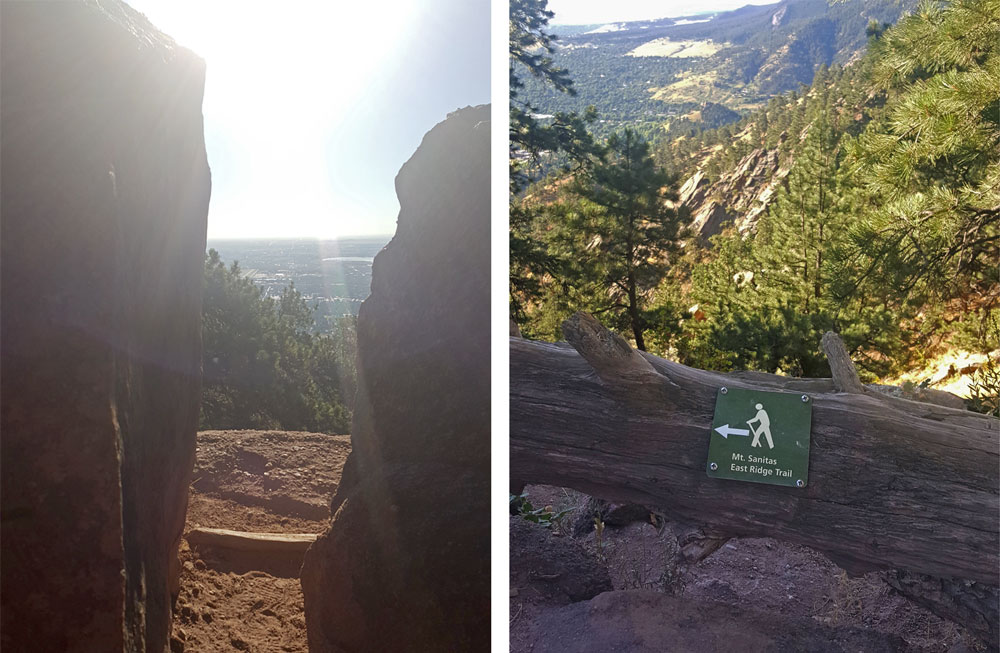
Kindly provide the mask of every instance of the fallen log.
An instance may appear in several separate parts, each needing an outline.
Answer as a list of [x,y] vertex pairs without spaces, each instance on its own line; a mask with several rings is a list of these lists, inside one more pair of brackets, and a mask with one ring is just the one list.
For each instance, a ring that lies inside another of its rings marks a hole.
[[[994,595],[1000,582],[1000,516],[998,512],[1000,454],[997,422],[985,415],[862,391],[838,358],[833,381],[799,380],[762,374],[728,375],[694,369],[634,350],[588,315],[577,314],[563,325],[568,345],[510,338],[510,425],[512,485],[540,483],[573,488],[601,499],[659,507],[674,519],[700,525],[708,537],[767,536],[815,548],[851,573],[898,569],[945,579],[960,579],[983,586]],[[797,488],[710,478],[706,473],[709,436],[717,394],[721,387],[807,393],[812,403],[811,442],[808,486]],[[997,614],[990,614],[988,638],[996,642]]]
[[317,538],[317,534],[285,534],[244,532],[231,530],[210,528],[193,528],[186,537],[190,545],[196,547],[265,554],[273,556],[296,556],[301,557]]

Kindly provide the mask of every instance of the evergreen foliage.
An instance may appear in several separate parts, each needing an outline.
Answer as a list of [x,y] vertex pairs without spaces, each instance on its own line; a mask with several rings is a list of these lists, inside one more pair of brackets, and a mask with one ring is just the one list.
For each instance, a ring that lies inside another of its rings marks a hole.
[[276,300],[263,296],[262,290],[243,274],[235,261],[228,269],[214,249],[206,255],[203,309],[203,383],[200,427],[204,429],[237,429],[242,428],[300,430],[345,434],[350,429],[350,409],[355,389],[354,359],[356,348],[354,318],[344,318],[333,335],[315,334],[313,312],[292,284]]
[[968,403],[971,410],[1000,418],[1000,363],[990,360],[979,368],[973,376],[970,385],[970,397]]
[[575,194],[594,207],[575,212],[576,224],[572,226],[589,242],[586,248],[578,252],[583,279],[607,289],[604,306],[595,313],[608,312],[616,326],[631,331],[638,349],[646,350],[643,334],[649,324],[645,315],[646,298],[658,285],[666,273],[670,257],[676,253],[680,222],[678,212],[667,205],[667,200],[676,200],[676,194],[664,192],[673,180],[653,162],[648,145],[632,130],[626,129],[620,134],[614,134],[608,139],[605,159],[575,179],[572,189]]
[[524,86],[518,73],[525,71],[562,93],[574,94],[572,83],[563,69],[557,68],[546,54],[552,52],[557,37],[545,31],[552,12],[547,10],[547,0],[512,0],[510,4],[509,44],[510,68],[509,178],[511,198],[509,248],[510,252],[510,311],[513,318],[524,321],[526,304],[536,299],[540,291],[540,279],[553,273],[560,264],[536,239],[533,234],[539,215],[533,206],[513,201],[532,183],[542,177],[547,167],[562,162],[565,170],[584,168],[600,151],[586,127],[597,118],[592,108],[581,114],[559,112],[544,124],[535,117],[537,108],[518,97],[518,90]]
[[518,73],[526,71],[534,78],[561,93],[573,95],[575,90],[566,70],[555,66],[547,53],[553,52],[557,37],[546,31],[548,20],[554,14],[547,10],[547,0],[513,0],[510,4],[509,74],[510,84],[510,181],[512,193],[519,193],[538,177],[544,155],[554,156],[562,152],[571,164],[584,164],[594,152],[594,142],[586,126],[597,118],[595,113],[591,108],[581,113],[559,112],[544,124],[537,118],[538,108],[520,97],[519,91],[524,85]]
[[[847,69],[818,69],[813,85],[805,94],[773,99],[750,123],[751,140],[780,149],[782,163],[792,169],[753,235],[738,247],[731,245],[735,233],[715,239],[715,257],[704,273],[695,273],[689,298],[700,305],[705,322],[686,324],[687,341],[678,347],[687,363],[711,367],[745,367],[810,375],[826,373],[818,342],[823,331],[832,327],[842,335],[865,373],[881,377],[930,353],[927,341],[986,352],[994,350],[1000,283],[998,276],[998,160],[1000,72],[992,69],[1000,39],[996,1],[926,5],[894,29],[871,29],[872,49],[864,59]],[[721,167],[728,164],[722,153],[715,155]]]
[[885,95],[885,110],[869,124],[852,149],[853,170],[870,197],[870,207],[851,228],[849,248],[844,252],[843,267],[858,270],[855,293],[888,295],[888,300],[903,309],[906,303],[943,305],[963,297],[965,309],[984,313],[997,309],[1000,253],[1000,0],[957,0],[951,4],[925,3],[875,44],[872,89]]
[[[729,362],[737,366],[813,376],[829,371],[816,336],[836,326],[841,305],[830,292],[836,278],[828,255],[842,235],[848,220],[839,201],[836,140],[825,119],[819,115],[811,127],[788,178],[788,184],[779,190],[770,210],[758,226],[757,235],[742,248],[731,246],[718,252],[717,260],[737,254],[726,266],[729,277],[725,279],[696,277],[691,299],[707,306],[703,311],[718,330],[707,334],[711,346],[732,351],[736,356]],[[736,301],[725,299],[728,294],[740,296]]]

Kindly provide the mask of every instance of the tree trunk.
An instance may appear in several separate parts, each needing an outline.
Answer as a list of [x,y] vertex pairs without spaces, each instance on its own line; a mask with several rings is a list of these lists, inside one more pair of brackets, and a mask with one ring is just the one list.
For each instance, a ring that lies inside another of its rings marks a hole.
[[643,335],[643,330],[639,313],[635,278],[634,273],[630,271],[628,277],[628,297],[629,301],[628,312],[637,350],[646,351]]
[[[577,314],[562,326],[569,343],[552,344],[510,339],[510,426],[512,482],[568,486],[600,498],[661,508],[675,519],[700,525],[708,536],[768,536],[818,549],[851,573],[899,569],[943,579],[967,581],[994,597],[1000,580],[998,497],[998,423],[984,415],[867,392],[839,392],[831,379],[794,379],[763,374],[726,375],[694,369],[639,352],[588,315]],[[808,393],[813,404],[808,487],[794,488],[709,478],[706,473],[709,434],[719,387]],[[996,612],[961,620],[981,636],[996,642]],[[840,366],[832,361],[841,389],[858,388],[845,380]],[[977,628],[976,618],[991,625]]]

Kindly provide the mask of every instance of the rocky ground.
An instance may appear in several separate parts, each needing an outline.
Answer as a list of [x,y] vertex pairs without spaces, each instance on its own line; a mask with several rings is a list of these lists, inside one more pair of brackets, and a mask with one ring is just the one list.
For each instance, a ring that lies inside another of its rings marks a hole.
[[766,538],[733,539],[697,564],[685,565],[678,555],[674,524],[643,514],[643,520],[606,527],[599,538],[590,522],[586,496],[570,490],[531,485],[525,490],[534,507],[551,506],[555,511],[574,509],[551,528],[538,527],[517,516],[511,517],[511,652],[618,650],[632,652],[674,650],[690,652],[727,650],[766,651],[894,651],[967,653],[986,649],[965,632],[896,594],[875,573],[853,579],[818,552]]
[[186,538],[192,528],[205,527],[268,533],[322,533],[330,519],[328,503],[340,480],[342,467],[350,450],[350,437],[298,432],[258,431],[205,431],[198,434],[197,460],[190,494],[185,535],[180,554],[182,568],[171,645],[172,651],[219,652],[225,651],[300,652],[308,651],[299,573],[300,560],[270,558],[259,555],[238,555],[190,546]]

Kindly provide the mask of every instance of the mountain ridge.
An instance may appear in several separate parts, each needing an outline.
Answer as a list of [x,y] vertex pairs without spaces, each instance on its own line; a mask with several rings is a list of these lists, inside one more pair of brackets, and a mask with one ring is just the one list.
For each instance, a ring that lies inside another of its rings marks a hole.
[[[759,107],[773,96],[810,84],[819,65],[844,64],[857,58],[865,48],[870,21],[880,25],[894,22],[917,3],[912,0],[848,1],[829,6],[825,0],[785,0],[770,5],[750,5],[731,11],[712,14],[710,19],[687,20],[695,16],[638,21],[609,23],[618,29],[581,31],[579,27],[559,26],[567,33],[558,40],[552,57],[556,66],[567,69],[577,92],[575,97],[546,88],[540,80],[526,79],[523,97],[545,115],[567,110],[581,112],[592,104],[605,124],[645,122],[654,130],[663,127],[677,131],[677,121],[710,102],[742,114]],[[716,127],[738,119],[732,114],[709,120],[690,116],[682,127]],[[689,45],[685,52],[654,54],[656,42]],[[646,56],[635,56],[636,50],[646,46]]]

